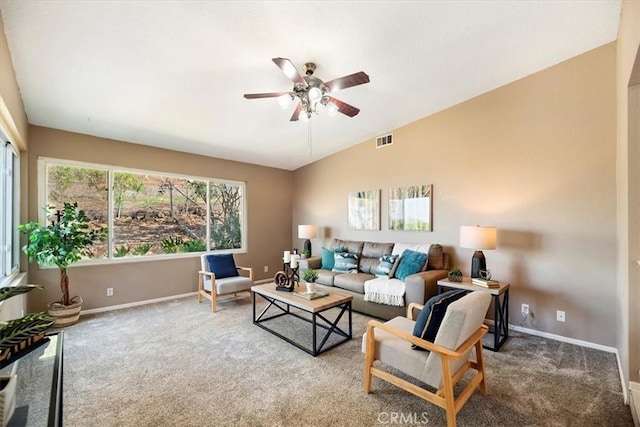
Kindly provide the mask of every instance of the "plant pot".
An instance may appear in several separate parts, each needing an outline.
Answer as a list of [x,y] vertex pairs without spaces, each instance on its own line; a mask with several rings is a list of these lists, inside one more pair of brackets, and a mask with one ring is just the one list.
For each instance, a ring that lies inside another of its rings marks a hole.
[[462,282],[463,276],[461,275],[450,275],[452,274],[448,275],[449,280],[453,282]]
[[54,327],[64,327],[72,325],[78,322],[83,301],[80,296],[77,296],[71,299],[72,303],[73,304],[66,306],[58,302],[48,303],[48,313],[54,320]]
[[6,426],[11,418],[15,408],[15,395],[17,380],[17,375],[2,375],[0,378],[0,418],[1,426]]

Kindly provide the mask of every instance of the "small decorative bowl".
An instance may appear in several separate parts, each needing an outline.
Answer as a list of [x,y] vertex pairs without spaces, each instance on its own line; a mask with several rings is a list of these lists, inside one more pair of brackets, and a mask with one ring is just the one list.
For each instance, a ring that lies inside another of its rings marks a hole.
[[462,282],[463,275],[455,275],[449,274],[451,275],[448,275],[449,280],[453,282]]

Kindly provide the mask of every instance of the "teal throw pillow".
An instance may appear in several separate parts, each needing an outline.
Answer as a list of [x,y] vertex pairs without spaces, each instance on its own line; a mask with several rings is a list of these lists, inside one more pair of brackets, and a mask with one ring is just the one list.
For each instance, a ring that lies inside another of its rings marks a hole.
[[337,251],[334,255],[334,267],[332,270],[333,272],[344,273],[356,273],[358,266],[358,256],[347,252],[343,252],[339,253]]
[[391,271],[394,265],[398,259],[400,255],[395,255],[385,254],[378,260],[380,261],[374,273],[375,277],[387,278],[391,278]]
[[395,272],[395,277],[399,279],[404,281],[406,278],[408,276],[422,271],[427,261],[427,253],[418,252],[407,249],[403,252],[401,257],[400,262]]
[[[433,297],[427,302],[417,318],[414,326],[413,335],[433,343],[448,307],[452,303],[463,297],[467,292],[463,290],[452,290]],[[411,348],[424,351],[424,349],[413,344]]]
[[334,251],[323,247],[321,250],[322,262],[321,268],[327,270],[332,270],[334,267]]

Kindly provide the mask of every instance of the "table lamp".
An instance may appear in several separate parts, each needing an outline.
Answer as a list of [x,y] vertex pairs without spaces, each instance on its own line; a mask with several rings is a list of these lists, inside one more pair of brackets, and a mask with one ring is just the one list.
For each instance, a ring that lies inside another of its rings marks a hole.
[[482,250],[496,249],[496,241],[497,231],[495,227],[467,226],[460,226],[460,246],[464,248],[469,248],[475,250],[472,260],[471,267],[471,278],[479,278],[481,270],[486,270],[486,261]]
[[311,243],[309,239],[317,237],[317,227],[314,225],[298,225],[298,238],[305,239],[303,249],[303,253],[308,252],[308,255],[311,256]]

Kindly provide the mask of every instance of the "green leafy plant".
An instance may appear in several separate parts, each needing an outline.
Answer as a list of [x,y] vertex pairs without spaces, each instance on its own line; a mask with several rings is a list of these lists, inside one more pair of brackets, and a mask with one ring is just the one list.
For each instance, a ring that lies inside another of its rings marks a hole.
[[463,274],[461,269],[459,268],[453,268],[455,269],[450,270],[448,274],[449,281],[450,280],[456,282],[461,282],[462,280]]
[[302,277],[304,281],[312,283],[316,281],[318,277],[318,273],[314,270],[310,269],[309,270],[305,270],[302,275]]
[[311,256],[310,255],[310,250],[306,249],[303,249],[302,251],[302,255],[306,256],[307,257]]
[[181,250],[183,252],[202,252],[206,251],[206,245],[204,241],[200,240],[190,240],[182,243]]
[[123,257],[127,255],[131,250],[130,248],[125,245],[115,248],[115,250],[113,256],[116,257]]
[[146,255],[151,249],[153,244],[147,243],[140,245],[133,249],[133,254],[136,255]]
[[178,236],[172,237],[165,238],[160,241],[160,245],[162,249],[165,253],[177,253],[182,246],[184,242],[182,238]]
[[[0,322],[0,355],[3,359],[11,348],[42,333],[54,323],[53,319],[41,311],[40,313],[33,313],[17,319],[10,320],[6,322]],[[39,285],[24,285],[20,286],[9,286],[0,288],[0,302],[10,298],[30,291],[34,289],[42,289],[43,287]]]
[[70,305],[68,267],[84,257],[89,258],[93,256],[90,248],[95,241],[105,241],[107,236],[107,227],[91,228],[89,219],[83,210],[78,209],[78,204],[65,202],[62,210],[56,214],[57,220],[53,219],[50,206],[45,206],[48,224],[44,225],[37,222],[31,222],[18,226],[18,230],[27,235],[27,244],[21,249],[28,256],[29,262],[37,262],[41,264],[57,266],[60,270],[60,285],[62,296],[60,303],[64,305]]

